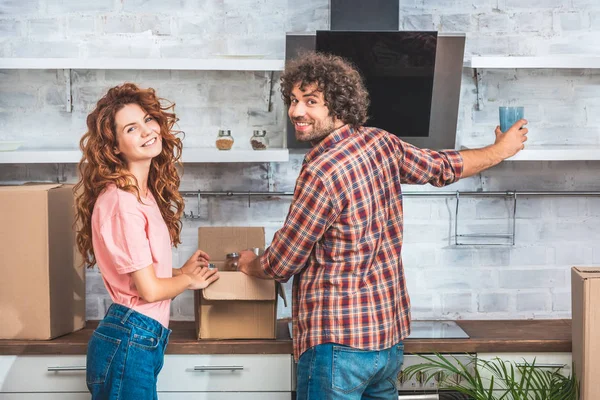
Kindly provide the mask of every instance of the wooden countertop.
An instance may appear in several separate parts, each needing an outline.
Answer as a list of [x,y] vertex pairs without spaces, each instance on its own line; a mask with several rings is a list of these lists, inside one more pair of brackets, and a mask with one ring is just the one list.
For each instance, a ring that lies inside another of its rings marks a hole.
[[[470,339],[405,339],[405,353],[451,352],[458,353],[469,352],[571,352],[571,320],[500,320],[488,321],[484,320],[468,321],[456,321],[469,335]],[[167,349],[167,354],[292,354],[292,343],[288,332],[287,321],[278,321],[278,338],[273,340],[196,340],[194,322],[173,321],[170,326],[173,331]],[[86,353],[87,342],[98,321],[88,321],[85,329],[48,341],[0,340],[0,355],[74,355]]]

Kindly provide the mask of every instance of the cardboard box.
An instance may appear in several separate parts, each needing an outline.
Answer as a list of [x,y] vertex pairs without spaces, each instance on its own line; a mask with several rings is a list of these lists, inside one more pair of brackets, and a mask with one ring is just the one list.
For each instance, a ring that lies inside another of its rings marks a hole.
[[[250,277],[241,272],[234,271],[230,272],[220,271],[220,279],[204,290],[195,292],[195,310],[197,335],[198,339],[276,339],[277,304],[278,294],[280,287],[278,283],[272,280],[267,280]],[[256,247],[263,249],[265,245],[263,227],[200,227],[199,232],[199,248],[207,252],[213,262],[218,266],[222,265],[226,254]]]
[[571,272],[572,300],[572,355],[575,366],[576,376],[580,383],[580,400],[591,400],[600,399],[600,385],[595,381],[597,372],[600,368],[600,267],[573,267]]
[[81,329],[85,326],[85,291],[84,268],[76,248],[73,226],[75,211],[72,185],[47,184],[43,185],[10,186],[0,187],[0,335],[0,339],[51,339]]

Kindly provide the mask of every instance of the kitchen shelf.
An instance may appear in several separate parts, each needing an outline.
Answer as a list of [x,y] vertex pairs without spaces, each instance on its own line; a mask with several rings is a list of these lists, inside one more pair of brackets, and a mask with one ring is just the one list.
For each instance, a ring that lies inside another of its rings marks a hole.
[[[181,160],[185,163],[231,163],[244,162],[248,163],[257,162],[287,162],[289,159],[289,153],[287,149],[247,150],[234,150],[222,151],[210,148],[190,148],[183,150]],[[12,164],[59,163],[79,163],[81,159],[81,152],[78,150],[24,150],[20,151],[14,151],[0,152],[0,164]]]
[[466,63],[466,66],[471,68],[502,69],[510,68],[521,69],[589,69],[600,68],[600,56],[563,56],[537,56],[533,57],[525,56],[476,56],[472,57],[471,61]]
[[254,71],[282,71],[284,67],[284,60],[278,59],[246,58],[233,56],[208,59],[190,59],[186,58],[180,59],[165,58],[145,59],[99,58],[94,59],[70,58],[0,58],[0,69],[58,69],[125,70],[231,70]]
[[[557,145],[526,145],[525,149],[521,151],[514,156],[507,159],[504,161],[589,161],[600,160],[600,145],[579,146]],[[463,146],[462,149],[475,148],[479,146]]]
[[478,69],[595,69],[600,68],[600,56],[564,55],[554,55],[550,56],[473,56],[470,62],[466,62],[465,66],[474,70],[477,96],[477,107],[479,110],[483,109],[483,100],[480,89],[482,77]]

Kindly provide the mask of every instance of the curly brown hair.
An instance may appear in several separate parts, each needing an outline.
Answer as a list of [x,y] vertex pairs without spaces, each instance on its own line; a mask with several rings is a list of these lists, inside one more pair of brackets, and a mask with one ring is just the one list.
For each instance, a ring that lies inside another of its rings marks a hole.
[[323,93],[325,102],[329,110],[329,115],[334,117],[356,128],[362,126],[368,118],[367,111],[369,104],[369,96],[360,73],[350,62],[338,56],[313,52],[304,52],[286,65],[285,70],[281,76],[281,93],[284,102],[289,109],[291,102],[290,96],[296,84],[300,84],[300,89],[304,90],[307,85],[317,84],[318,90]]
[[[136,178],[128,171],[126,161],[119,155],[115,154],[113,150],[117,145],[117,134],[115,116],[120,109],[129,104],[137,104],[158,122],[162,139],[162,152],[152,159],[148,179],[148,187],[156,199],[163,218],[168,228],[172,245],[176,246],[180,243],[181,217],[184,207],[184,202],[179,192],[180,177],[177,166],[181,167],[180,159],[182,148],[182,140],[174,135],[182,132],[172,129],[177,120],[173,111],[175,104],[157,97],[154,88],[142,89],[132,83],[126,83],[112,88],[97,102],[96,107],[87,117],[87,131],[79,141],[83,156],[78,166],[80,179],[73,189],[76,203],[76,216],[75,225],[77,233],[77,247],[83,258],[84,264],[89,268],[95,265],[96,259],[92,244],[92,232],[91,219],[96,199],[110,183],[121,189],[134,194],[141,200]],[[164,105],[160,102],[169,103]]]

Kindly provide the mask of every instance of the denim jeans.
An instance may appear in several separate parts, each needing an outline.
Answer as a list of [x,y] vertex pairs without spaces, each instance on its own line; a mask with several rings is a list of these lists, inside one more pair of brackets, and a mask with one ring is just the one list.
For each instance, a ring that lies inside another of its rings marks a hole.
[[398,400],[398,393],[396,382],[397,376],[402,366],[404,346],[400,343],[388,349],[377,351],[361,350],[333,343],[328,343],[315,346],[304,352],[298,360],[297,371],[297,400],[310,400],[325,399],[330,400],[343,399],[347,400],[356,399],[373,399]]
[[157,321],[122,305],[112,304],[104,318],[93,333],[88,345],[87,353],[86,382],[93,399],[102,400],[126,400],[157,399],[156,383],[158,374],[163,366],[165,350],[171,330],[164,327]]

